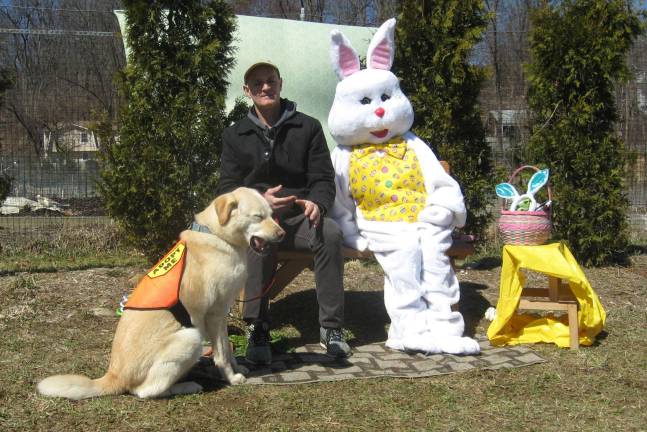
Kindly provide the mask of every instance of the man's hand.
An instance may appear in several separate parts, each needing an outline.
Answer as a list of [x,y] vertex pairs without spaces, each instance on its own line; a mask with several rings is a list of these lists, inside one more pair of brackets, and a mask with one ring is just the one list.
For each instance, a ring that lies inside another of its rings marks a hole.
[[264,192],[263,196],[270,205],[273,211],[277,212],[278,211],[284,210],[290,207],[294,204],[296,200],[296,196],[292,195],[287,197],[277,197],[276,194],[282,189],[282,185],[279,185],[268,189]]
[[298,199],[294,202],[298,205],[303,209],[306,217],[309,221],[311,226],[317,228],[321,216],[319,208],[317,204],[311,201],[307,200]]

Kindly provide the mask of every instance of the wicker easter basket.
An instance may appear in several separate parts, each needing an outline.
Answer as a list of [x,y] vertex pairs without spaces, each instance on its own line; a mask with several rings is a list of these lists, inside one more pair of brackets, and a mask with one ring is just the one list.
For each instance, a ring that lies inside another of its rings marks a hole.
[[[504,244],[519,245],[539,245],[543,244],[550,238],[552,229],[551,214],[551,208],[549,203],[545,208],[538,211],[517,211],[501,210],[501,214],[497,222],[498,229]],[[527,169],[532,169],[537,172],[541,170],[533,166],[526,165],[520,167],[512,173],[508,182],[512,183],[522,170]],[[547,184],[548,201],[550,204],[552,197],[552,192],[549,184]]]

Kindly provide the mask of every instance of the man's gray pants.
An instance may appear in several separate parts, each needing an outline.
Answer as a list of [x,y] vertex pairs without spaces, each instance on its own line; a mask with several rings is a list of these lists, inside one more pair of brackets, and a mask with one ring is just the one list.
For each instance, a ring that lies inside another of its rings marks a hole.
[[[314,269],[316,294],[319,307],[319,322],[322,327],[331,328],[341,328],[343,324],[344,308],[342,233],[336,222],[332,219],[324,217],[316,229],[312,228],[305,215],[301,214],[278,222],[287,234],[278,246],[278,250],[287,250],[310,251],[314,254]],[[243,317],[246,322],[250,323],[257,320],[269,321],[269,298],[266,296],[258,298],[271,280],[274,274],[276,262],[275,251],[262,255],[257,254],[250,249],[248,253],[248,278],[245,290],[245,298],[256,299],[244,303],[243,310]]]

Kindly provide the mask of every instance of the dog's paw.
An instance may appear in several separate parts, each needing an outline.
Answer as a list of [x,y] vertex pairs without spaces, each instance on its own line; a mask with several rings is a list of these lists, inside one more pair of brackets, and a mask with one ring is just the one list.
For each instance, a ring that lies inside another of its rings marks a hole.
[[246,381],[246,377],[243,374],[239,373],[235,373],[230,377],[229,382],[232,385],[238,385],[242,384]]

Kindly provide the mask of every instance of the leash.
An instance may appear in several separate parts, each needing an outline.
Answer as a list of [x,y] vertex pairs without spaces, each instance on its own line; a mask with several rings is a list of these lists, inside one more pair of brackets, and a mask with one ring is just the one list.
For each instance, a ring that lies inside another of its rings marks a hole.
[[260,299],[267,296],[270,290],[275,282],[277,270],[278,261],[277,257],[278,253],[275,248],[272,249],[273,267],[272,275],[267,284],[262,289],[260,294],[251,298],[243,300],[237,299],[235,300],[239,303],[245,303]]

